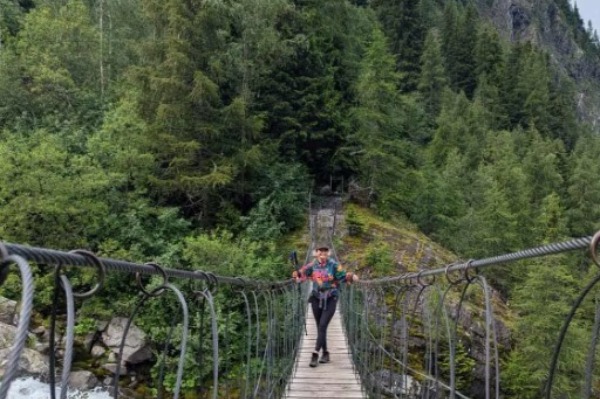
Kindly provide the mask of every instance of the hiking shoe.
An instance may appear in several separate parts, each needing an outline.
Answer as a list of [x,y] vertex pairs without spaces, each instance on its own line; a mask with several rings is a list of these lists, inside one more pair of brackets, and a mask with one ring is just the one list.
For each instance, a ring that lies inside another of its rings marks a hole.
[[309,364],[310,367],[317,367],[318,363],[319,357],[318,353],[313,353],[312,356],[311,360]]
[[321,357],[319,361],[321,363],[326,363],[330,362],[329,352],[325,351]]

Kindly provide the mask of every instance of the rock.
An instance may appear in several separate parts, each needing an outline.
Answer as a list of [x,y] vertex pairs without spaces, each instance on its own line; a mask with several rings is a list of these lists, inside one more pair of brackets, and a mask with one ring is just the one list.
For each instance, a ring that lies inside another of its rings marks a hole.
[[[25,347],[18,361],[18,368],[17,375],[32,375],[46,377],[48,374],[48,361],[47,357],[34,350]],[[8,360],[8,356],[10,352],[10,348],[0,349],[0,376],[4,375]]]
[[[146,341],[146,334],[134,324],[132,324],[126,337],[122,360],[130,364],[137,364],[151,359],[152,353]],[[103,343],[114,353],[118,354],[120,346],[128,319],[120,317],[117,317],[112,319],[102,335]]]
[[[108,371],[113,375],[116,373],[117,368],[117,364],[115,363],[107,363],[103,365],[102,364],[102,368]],[[124,371],[121,367],[120,373],[124,372],[125,370]]]
[[[105,354],[106,350],[105,348],[100,345],[94,345],[91,350],[91,353],[92,357],[97,358],[101,357]],[[112,351],[111,354],[113,354]]]
[[89,353],[91,350],[96,339],[96,333],[89,333],[84,337],[83,344],[84,347],[86,352]]
[[409,375],[402,375],[390,372],[389,370],[379,370],[370,375],[373,381],[373,385],[381,388],[381,393],[395,397],[407,395],[412,398],[420,397],[421,388],[419,383]]
[[9,348],[12,344],[15,338],[17,331],[17,327],[9,324],[0,323],[0,348]]
[[[4,297],[0,297],[0,323],[14,324],[15,319],[15,315],[17,315],[17,302]],[[17,319],[18,321],[18,316]]]
[[106,329],[109,323],[106,321],[97,321],[96,326],[96,330],[99,332],[104,332]]
[[44,336],[46,332],[46,328],[43,326],[39,326],[34,329],[30,332],[39,337],[43,337]]
[[68,384],[71,388],[82,390],[88,390],[94,388],[98,384],[98,380],[94,374],[88,371],[77,371],[70,373],[69,377]]
[[44,343],[36,342],[36,343],[33,349],[38,352],[44,355],[48,356],[50,352],[50,346],[48,343]]

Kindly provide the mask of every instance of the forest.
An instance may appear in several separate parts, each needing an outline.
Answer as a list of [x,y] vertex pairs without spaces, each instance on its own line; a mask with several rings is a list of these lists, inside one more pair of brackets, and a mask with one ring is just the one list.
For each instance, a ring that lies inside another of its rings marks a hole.
[[[286,262],[280,244],[290,234],[304,228],[309,193],[333,181],[383,218],[399,214],[461,258],[479,258],[591,234],[600,229],[600,137],[596,126],[578,112],[577,95],[583,84],[600,84],[576,79],[536,42],[510,40],[485,16],[491,0],[0,0],[0,240],[56,249],[88,248],[102,256],[139,262],[150,260],[193,270],[195,264],[220,275],[281,279],[289,277],[289,270],[271,266]],[[487,277],[519,316],[512,323],[515,344],[504,359],[503,388],[508,397],[536,398],[551,354],[546,350],[582,280],[596,271],[583,260],[578,268],[561,256],[532,267],[486,272]],[[543,0],[537,5],[556,14],[589,63],[600,65],[598,38],[567,0]],[[587,353],[582,341],[594,322],[592,307],[588,318],[575,325],[573,342],[566,342],[572,363],[563,365],[576,374]],[[83,310],[87,320],[103,316],[103,300],[132,305],[128,289],[115,278],[111,289]],[[37,307],[50,309],[52,278],[39,270]],[[557,380],[557,388],[569,398],[580,397],[569,379]],[[18,293],[17,281],[9,279],[2,289],[5,296]],[[546,295],[530,295],[533,289]]]

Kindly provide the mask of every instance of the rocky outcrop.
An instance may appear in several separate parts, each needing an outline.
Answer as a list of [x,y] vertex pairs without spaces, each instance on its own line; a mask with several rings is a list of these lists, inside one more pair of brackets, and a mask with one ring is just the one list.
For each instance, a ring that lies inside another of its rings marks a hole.
[[[33,349],[25,348],[22,353],[19,359],[17,372],[17,376],[35,376],[45,378],[47,377],[49,368],[47,356],[41,354]],[[0,376],[4,375],[5,370],[8,365],[8,356],[10,352],[10,348],[6,348],[4,349],[0,349]]]
[[17,302],[0,296],[0,323],[13,324],[14,322],[17,310]]
[[[147,341],[145,333],[134,324],[132,324],[127,335],[125,342],[122,362],[130,364],[139,364],[152,358],[152,353]],[[128,319],[121,317],[116,317],[111,320],[106,329],[102,334],[103,343],[114,353],[118,355]]]
[[513,42],[530,42],[542,48],[550,54],[550,58],[558,69],[575,81],[577,89],[576,101],[580,118],[594,125],[599,125],[600,117],[600,96],[597,89],[600,84],[600,63],[584,51],[576,41],[573,28],[567,24],[565,15],[553,0],[540,0],[535,2],[531,0],[478,0],[480,14],[492,22],[504,38]]
[[74,389],[85,390],[89,390],[97,386],[98,382],[96,376],[92,373],[88,371],[76,371],[69,374],[68,386]]

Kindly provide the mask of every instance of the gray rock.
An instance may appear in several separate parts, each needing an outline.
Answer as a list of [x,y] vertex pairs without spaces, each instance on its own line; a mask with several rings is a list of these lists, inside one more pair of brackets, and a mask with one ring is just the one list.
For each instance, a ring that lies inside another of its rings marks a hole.
[[[146,334],[134,324],[132,324],[126,337],[122,360],[130,364],[137,364],[145,361],[151,359],[152,353],[146,339]],[[116,317],[111,320],[108,326],[102,335],[103,343],[114,353],[118,354],[120,345],[123,338],[124,332],[128,319],[120,317]]]
[[7,348],[11,346],[15,338],[17,331],[17,327],[9,324],[0,323],[0,348]]
[[[108,371],[112,374],[114,375],[116,373],[117,365],[116,363],[107,363],[103,365],[102,364],[102,368]],[[120,372],[121,372],[125,371],[121,369]]]
[[43,326],[39,326],[34,329],[30,332],[39,337],[43,337],[44,336],[46,332],[46,328]]
[[70,373],[69,377],[68,384],[71,388],[82,390],[88,390],[94,388],[98,384],[98,380],[94,374],[88,371],[77,371]]
[[85,349],[85,350],[88,354],[91,350],[96,339],[96,333],[88,333],[84,338],[83,345]]
[[106,349],[100,345],[94,345],[91,350],[91,354],[94,358],[98,358],[104,355],[106,351]]
[[[19,359],[17,375],[32,375],[44,377],[48,375],[48,358],[36,351],[25,347]],[[10,352],[10,348],[6,348],[4,349],[0,349],[0,376],[3,376],[7,366],[8,360],[8,356]]]
[[381,389],[381,393],[395,397],[408,395],[411,398],[416,398],[420,397],[421,386],[415,379],[408,375],[402,375],[394,373],[384,369],[374,372],[371,376],[373,385],[378,387]]
[[17,302],[13,300],[8,299],[4,297],[0,297],[0,323],[13,324],[15,320],[15,315],[17,315]]
[[96,330],[99,332],[104,332],[106,329],[109,323],[106,321],[97,321],[96,326]]

